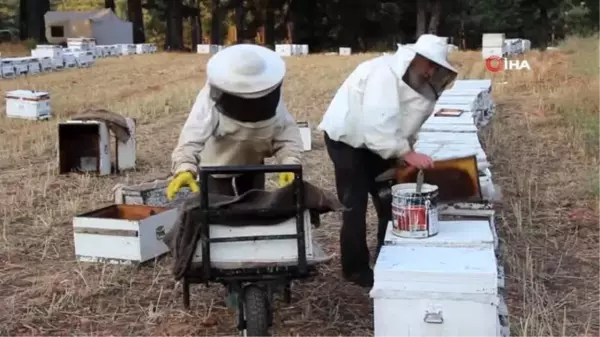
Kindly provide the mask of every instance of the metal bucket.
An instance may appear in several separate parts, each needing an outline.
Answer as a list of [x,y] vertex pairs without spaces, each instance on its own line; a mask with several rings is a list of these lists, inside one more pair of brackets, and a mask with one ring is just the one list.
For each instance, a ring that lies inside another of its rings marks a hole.
[[438,208],[438,187],[434,185],[414,183],[404,183],[392,186],[392,214],[393,220],[392,233],[397,236],[407,238],[426,238],[436,235],[439,231]]

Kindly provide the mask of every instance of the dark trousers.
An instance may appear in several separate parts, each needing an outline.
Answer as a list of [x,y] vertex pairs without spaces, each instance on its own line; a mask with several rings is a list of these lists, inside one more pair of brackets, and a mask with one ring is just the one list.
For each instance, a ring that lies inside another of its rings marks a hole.
[[384,200],[378,195],[378,190],[381,186],[375,183],[375,177],[394,166],[394,160],[386,160],[367,149],[359,148],[354,148],[344,143],[331,140],[325,132],[324,137],[327,151],[333,163],[337,193],[340,202],[350,210],[343,213],[340,240],[341,261],[343,273],[347,277],[355,273],[359,273],[370,268],[369,263],[370,256],[366,240],[366,214],[369,194],[370,194],[377,213],[378,221],[378,251],[383,244],[387,225],[391,218],[391,197]]
[[220,194],[224,195],[235,196],[237,190],[237,195],[240,195],[252,189],[265,189],[265,173],[248,173],[232,178],[215,178],[211,176],[208,177],[208,189],[209,193]]

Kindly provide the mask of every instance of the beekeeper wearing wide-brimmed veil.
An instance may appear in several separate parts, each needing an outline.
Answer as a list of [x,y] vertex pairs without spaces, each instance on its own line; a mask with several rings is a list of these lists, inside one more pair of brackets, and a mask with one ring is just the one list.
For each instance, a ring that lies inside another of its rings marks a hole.
[[[170,201],[182,187],[187,186],[194,192],[199,191],[197,176],[199,166],[251,165],[264,164],[265,158],[274,156],[279,164],[301,164],[302,142],[298,126],[286,107],[282,95],[282,83],[287,69],[282,58],[272,50],[261,46],[249,44],[238,44],[221,50],[210,58],[206,66],[207,82],[199,93],[181,132],[178,143],[172,154],[172,171],[173,177],[167,188],[167,196]],[[263,189],[265,184],[265,175],[249,173],[235,176],[227,175],[210,176],[207,186],[210,192],[229,195],[240,194],[255,188]],[[280,186],[287,184],[293,179],[293,173],[283,173],[279,175]]]
[[369,264],[369,252],[366,240],[366,213],[368,197],[370,193],[378,215],[378,249],[383,243],[386,228],[391,216],[390,200],[382,201],[378,194],[375,177],[398,164],[413,166],[420,169],[429,168],[433,162],[429,156],[413,151],[413,145],[420,127],[433,111],[436,102],[444,88],[456,78],[457,72],[447,60],[448,45],[442,38],[428,34],[420,36],[415,45],[399,45],[396,54],[381,56],[362,63],[353,71],[338,90],[323,118],[318,128],[323,131],[327,151],[333,163],[338,197],[348,209],[343,215],[340,239],[341,259],[343,275],[346,279],[362,286],[371,286],[373,282],[373,272]]

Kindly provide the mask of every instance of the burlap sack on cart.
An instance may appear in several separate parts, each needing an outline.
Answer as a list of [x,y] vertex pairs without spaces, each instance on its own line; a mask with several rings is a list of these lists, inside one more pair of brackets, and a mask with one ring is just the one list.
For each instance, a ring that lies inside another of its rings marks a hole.
[[[283,222],[295,216],[294,186],[290,185],[273,191],[257,190],[251,190],[239,196],[229,196],[213,194],[209,194],[209,204],[211,208],[217,208],[222,210],[245,211],[251,211],[260,210],[260,212],[253,212],[249,215],[240,216],[232,215],[219,216],[218,223],[223,225],[236,226],[263,225],[267,226]],[[176,280],[181,279],[189,268],[200,237],[203,224],[201,218],[199,195],[194,195],[187,198],[179,207],[179,217],[172,230],[167,233],[163,240],[169,248],[174,259],[172,270]],[[342,211],[346,209],[336,198],[308,182],[304,182],[304,196],[306,208],[313,214],[321,214],[334,211]]]

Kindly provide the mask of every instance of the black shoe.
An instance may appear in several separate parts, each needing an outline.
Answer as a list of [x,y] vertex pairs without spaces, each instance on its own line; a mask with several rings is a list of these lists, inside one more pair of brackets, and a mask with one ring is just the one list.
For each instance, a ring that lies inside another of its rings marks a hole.
[[344,279],[347,281],[354,283],[359,286],[363,287],[370,288],[373,286],[374,281],[374,277],[373,270],[369,268],[363,271],[350,274],[351,275],[344,275]]

